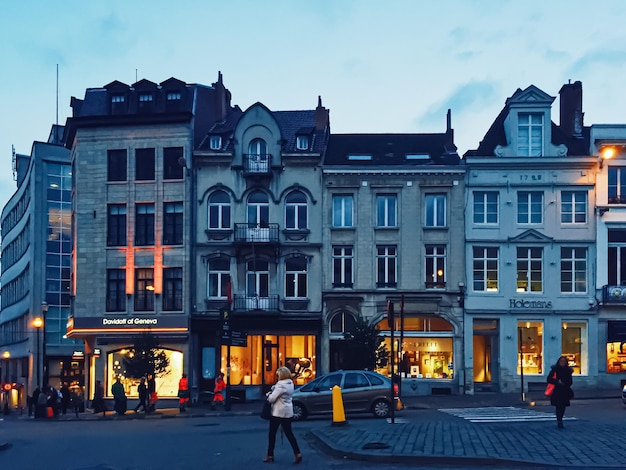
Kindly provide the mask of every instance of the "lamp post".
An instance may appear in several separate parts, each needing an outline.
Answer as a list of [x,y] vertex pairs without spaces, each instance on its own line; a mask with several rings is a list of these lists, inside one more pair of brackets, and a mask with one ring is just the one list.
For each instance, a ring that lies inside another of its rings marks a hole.
[[33,327],[37,330],[36,341],[36,346],[37,368],[37,387],[41,387],[41,378],[40,355],[40,331],[44,324],[44,320],[40,317],[35,317],[32,322]]
[[42,341],[42,361],[44,387],[48,384],[48,366],[47,362],[46,339],[46,317],[48,310],[48,305],[46,301],[41,301],[41,307],[43,326],[42,330],[43,334]]

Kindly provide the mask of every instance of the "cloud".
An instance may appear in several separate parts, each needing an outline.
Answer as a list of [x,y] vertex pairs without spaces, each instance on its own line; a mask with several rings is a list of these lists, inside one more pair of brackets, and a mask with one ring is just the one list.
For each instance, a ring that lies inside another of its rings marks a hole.
[[434,122],[441,122],[442,118],[446,114],[448,109],[452,109],[457,116],[462,115],[469,110],[481,109],[492,104],[498,98],[496,95],[496,88],[492,82],[484,81],[473,81],[462,85],[440,102],[432,105],[425,114],[415,119],[418,127],[424,127],[426,124]]
[[585,54],[571,64],[569,71],[571,75],[581,75],[598,70],[605,70],[619,67],[623,67],[626,62],[626,51],[622,50],[595,50]]

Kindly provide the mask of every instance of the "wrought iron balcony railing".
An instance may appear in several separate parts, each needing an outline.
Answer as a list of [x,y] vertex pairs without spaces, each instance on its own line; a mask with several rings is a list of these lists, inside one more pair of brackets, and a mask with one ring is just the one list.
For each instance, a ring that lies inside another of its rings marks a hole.
[[272,155],[270,154],[243,154],[243,161],[244,173],[251,174],[269,174],[271,169]]
[[235,242],[262,243],[277,243],[279,240],[279,225],[274,223],[267,224],[245,223],[235,223]]
[[255,296],[234,295],[233,300],[233,310],[239,312],[260,311],[279,311],[279,295],[268,295],[267,297]]
[[608,304],[626,304],[626,286],[617,286],[607,285],[603,287],[603,303]]

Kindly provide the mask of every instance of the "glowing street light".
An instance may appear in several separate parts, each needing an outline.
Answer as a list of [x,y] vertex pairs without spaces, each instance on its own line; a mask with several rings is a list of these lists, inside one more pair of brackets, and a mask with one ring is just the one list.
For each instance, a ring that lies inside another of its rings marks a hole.
[[40,332],[44,324],[43,318],[39,317],[35,317],[32,322],[32,326],[36,329],[37,333],[36,338],[37,345],[36,343],[37,367],[37,386],[40,387],[41,385],[41,378],[40,355]]

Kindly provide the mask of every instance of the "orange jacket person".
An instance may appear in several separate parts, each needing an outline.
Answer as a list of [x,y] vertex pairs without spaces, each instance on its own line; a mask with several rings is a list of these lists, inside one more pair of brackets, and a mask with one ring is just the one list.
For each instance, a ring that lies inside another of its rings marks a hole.
[[223,375],[224,374],[220,373],[216,376],[215,383],[213,401],[212,406],[213,410],[216,404],[223,405],[224,403],[224,398],[223,391],[227,387],[223,379]]
[[185,373],[183,373],[181,379],[179,380],[178,391],[180,411],[182,412],[186,411],[186,405],[189,401],[189,397],[188,380]]

